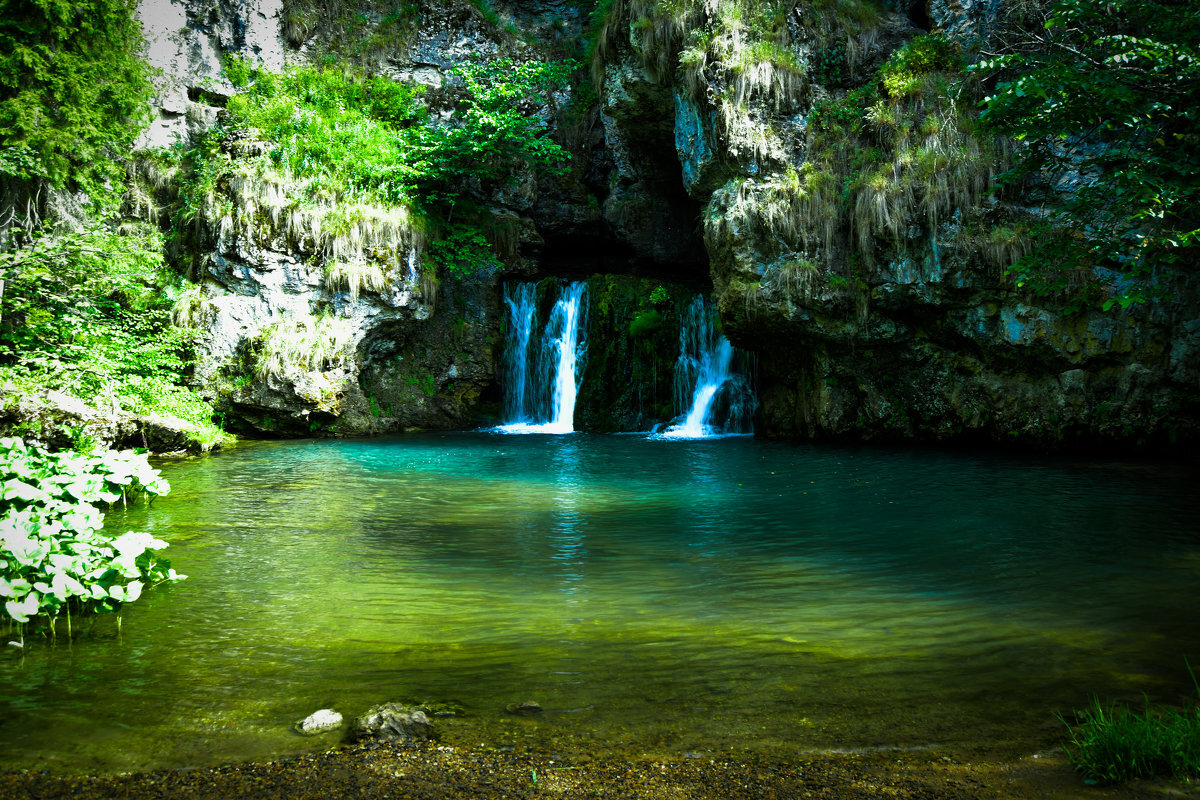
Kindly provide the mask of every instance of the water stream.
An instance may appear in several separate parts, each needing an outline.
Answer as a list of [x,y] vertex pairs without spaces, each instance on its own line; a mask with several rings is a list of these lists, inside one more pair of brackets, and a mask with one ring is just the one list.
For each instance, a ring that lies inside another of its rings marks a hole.
[[538,314],[537,283],[505,284],[504,299],[508,312],[507,337],[504,357],[505,423],[498,430],[508,433],[571,433],[574,429],[574,410],[586,352],[586,284],[582,282],[567,283],[562,287],[544,326],[539,325]]
[[[291,732],[291,723],[322,707],[354,715],[381,701],[433,703],[459,711],[438,723],[446,744],[613,755],[745,751],[792,755],[811,750],[939,745],[953,752],[1028,754],[1062,743],[1062,725],[1054,713],[1082,706],[1093,693],[1131,702],[1179,702],[1194,692],[1183,659],[1200,665],[1200,548],[1196,470],[1188,466],[775,443],[743,437],[672,441],[623,435],[516,436],[461,432],[382,439],[247,443],[211,457],[164,464],[173,491],[153,504],[110,516],[113,530],[144,530],[172,542],[168,552],[187,581],[147,591],[122,617],[99,617],[82,639],[0,650],[0,767],[115,772],[276,757],[328,747],[337,737],[307,739]],[[546,712],[531,719],[505,714],[506,704],[538,701]]]
[[714,311],[706,299],[698,294],[682,316],[680,332],[680,351],[673,377],[677,408],[681,415],[660,435],[666,438],[699,438],[732,434],[753,433],[752,420],[757,401],[749,382],[740,367],[738,354],[724,335],[716,331],[713,323]]

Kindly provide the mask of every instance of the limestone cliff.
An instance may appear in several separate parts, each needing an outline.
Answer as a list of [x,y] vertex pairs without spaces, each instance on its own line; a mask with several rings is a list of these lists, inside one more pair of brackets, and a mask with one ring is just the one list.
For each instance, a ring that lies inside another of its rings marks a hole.
[[[250,131],[224,135],[221,145],[226,172],[200,200],[181,231],[176,211],[176,256],[197,285],[178,305],[180,320],[201,330],[196,384],[220,402],[233,429],[263,434],[358,433],[470,426],[494,398],[499,283],[503,275],[533,271],[547,238],[568,238],[598,221],[598,206],[574,173],[541,184],[532,172],[518,175],[483,200],[504,262],[473,277],[438,276],[426,259],[423,223],[401,208],[310,198],[295,175],[272,168],[257,157],[269,146]],[[142,142],[148,147],[193,146],[205,132],[223,124],[222,106],[236,91],[226,73],[230,57],[270,71],[322,59],[359,64],[365,73],[423,86],[428,107],[444,117],[457,88],[448,71],[467,58],[547,60],[559,53],[527,36],[526,31],[580,29],[580,11],[573,5],[512,5],[522,27],[478,3],[278,2],[163,2],[147,0],[141,8],[151,62],[160,69],[158,118]],[[156,171],[151,158],[136,165],[149,208],[181,177]],[[553,124],[555,109],[539,111]]]
[[[162,69],[159,119],[146,141],[159,145],[217,124],[221,103],[232,91],[220,58],[235,53],[274,70],[328,51],[369,64],[372,73],[423,84],[435,110],[454,90],[448,70],[469,55],[545,60],[580,50],[586,33],[594,40],[595,107],[570,119],[544,108],[543,117],[575,154],[575,169],[556,179],[523,174],[488,198],[490,213],[509,222],[503,265],[469,280],[435,279],[408,233],[370,238],[388,225],[376,216],[354,245],[380,265],[384,278],[357,291],[330,278],[321,256],[333,246],[287,233],[287,186],[261,191],[273,178],[255,174],[226,189],[241,215],[203,214],[196,224],[194,277],[204,286],[192,309],[207,334],[198,380],[252,430],[296,433],[318,430],[365,432],[472,425],[495,401],[500,280],[521,275],[623,273],[710,287],[728,337],[759,357],[760,433],[772,436],[992,441],[1036,446],[1189,441],[1199,431],[1200,308],[1194,283],[1180,278],[1166,297],[1119,312],[1073,311],[1023,292],[1003,272],[1027,245],[1019,234],[1031,197],[993,198],[986,189],[1006,164],[1007,146],[975,131],[973,90],[946,91],[958,78],[927,30],[940,32],[968,62],[1006,17],[1005,2],[916,4],[898,10],[861,1],[756,3],[749,0],[614,0],[588,21],[592,5],[558,0],[386,3],[297,0],[146,0],[142,8],[153,62]],[[320,342],[318,357],[261,371],[247,367],[275,331]],[[585,376],[583,419],[604,429],[645,415]],[[864,89],[899,53],[916,53],[904,80],[877,97]],[[614,331],[648,308],[643,302],[612,316]],[[632,354],[645,342],[614,346]]]
[[[758,432],[771,436],[955,440],[974,439],[1035,445],[1176,442],[1196,437],[1199,312],[1194,281],[1177,277],[1165,297],[1123,311],[1073,310],[1020,290],[1002,269],[1028,245],[1016,232],[1034,203],[1054,204],[1054,193],[1071,187],[1038,187],[1042,197],[993,197],[985,192],[1006,161],[1006,143],[987,139],[972,126],[977,98],[961,69],[1013,9],[1004,3],[937,3],[900,14],[866,3],[618,2],[600,39],[610,52],[603,70],[606,104],[636,97],[661,99],[642,106],[649,119],[617,127],[622,151],[655,147],[661,126],[672,123],[683,186],[702,209],[703,231],[716,300],[729,338],[760,356],[762,416]],[[945,69],[935,66],[946,41]],[[933,39],[919,25],[944,34]]]

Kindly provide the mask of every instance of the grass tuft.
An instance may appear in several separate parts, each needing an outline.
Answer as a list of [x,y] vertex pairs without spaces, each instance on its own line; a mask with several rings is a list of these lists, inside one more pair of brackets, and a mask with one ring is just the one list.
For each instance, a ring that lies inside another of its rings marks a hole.
[[1088,783],[1115,784],[1138,778],[1159,777],[1190,778],[1200,777],[1200,684],[1197,684],[1197,704],[1185,710],[1153,708],[1147,699],[1143,712],[1138,712],[1093,698],[1090,707],[1076,713],[1076,726],[1070,726],[1070,739],[1067,750],[1069,760]]

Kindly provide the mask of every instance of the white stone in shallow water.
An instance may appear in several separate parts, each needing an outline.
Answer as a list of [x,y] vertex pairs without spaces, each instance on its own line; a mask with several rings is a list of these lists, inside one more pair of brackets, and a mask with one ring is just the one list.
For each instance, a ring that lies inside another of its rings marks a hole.
[[324,732],[342,726],[343,718],[341,714],[331,709],[322,709],[315,712],[304,719],[296,723],[295,728],[297,732],[306,735],[312,735]]

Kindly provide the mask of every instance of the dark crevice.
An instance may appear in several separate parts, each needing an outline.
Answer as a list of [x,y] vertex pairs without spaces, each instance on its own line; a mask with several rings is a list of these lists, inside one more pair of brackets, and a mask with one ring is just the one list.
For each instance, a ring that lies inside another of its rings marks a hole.
[[907,10],[907,17],[914,26],[922,30],[927,32],[932,30],[933,26],[926,0],[910,0]]
[[707,261],[673,262],[658,262],[642,257],[628,244],[613,237],[597,234],[574,234],[558,238],[548,237],[539,259],[538,277],[554,276],[581,279],[594,274],[620,274],[653,279],[686,285],[699,292],[710,293],[712,288]]

